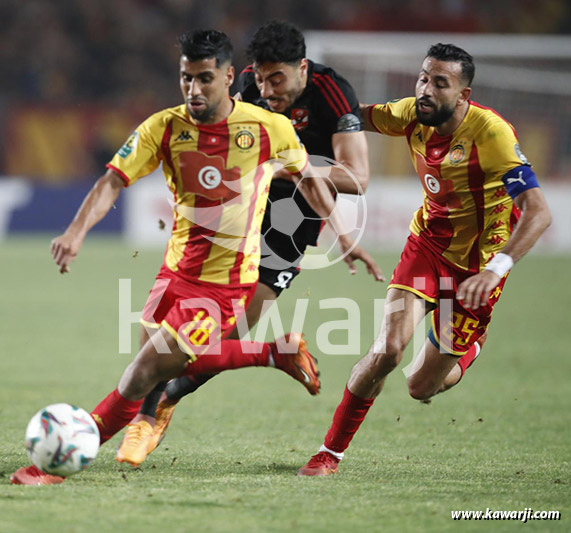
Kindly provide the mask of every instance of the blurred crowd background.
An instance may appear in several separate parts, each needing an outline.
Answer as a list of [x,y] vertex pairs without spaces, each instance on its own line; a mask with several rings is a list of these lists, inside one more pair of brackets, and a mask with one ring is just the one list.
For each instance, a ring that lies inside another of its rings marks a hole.
[[567,0],[375,0],[290,0],[286,2],[211,0],[100,0],[93,2],[78,0],[0,0],[0,67],[2,74],[2,89],[0,99],[0,175],[22,175],[40,180],[59,182],[97,175],[138,122],[154,111],[179,103],[176,36],[191,28],[213,27],[229,33],[236,48],[235,64],[238,70],[246,65],[244,50],[256,29],[265,22],[274,18],[292,21],[304,30],[497,33],[504,34],[571,34],[571,2]]

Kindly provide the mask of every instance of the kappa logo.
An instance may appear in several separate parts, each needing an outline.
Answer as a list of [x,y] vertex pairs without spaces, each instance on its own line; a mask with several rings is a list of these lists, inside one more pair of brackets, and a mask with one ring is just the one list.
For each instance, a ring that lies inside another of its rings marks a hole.
[[423,143],[423,139],[422,132],[420,129],[415,135],[418,139],[420,143]]
[[518,176],[517,178],[508,178],[507,180],[507,184],[518,183],[518,182],[525,186],[526,186],[526,183],[524,179],[523,178],[523,172],[521,171],[519,171]]
[[176,137],[175,141],[186,141],[193,140],[193,138],[189,131],[188,130],[184,130]]

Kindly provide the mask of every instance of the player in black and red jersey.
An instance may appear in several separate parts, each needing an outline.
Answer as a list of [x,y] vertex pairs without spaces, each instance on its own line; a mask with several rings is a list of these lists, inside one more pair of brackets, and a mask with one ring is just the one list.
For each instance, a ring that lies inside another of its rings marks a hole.
[[[330,182],[338,192],[362,195],[369,181],[368,150],[360,116],[358,100],[351,85],[331,68],[313,62],[305,57],[306,49],[303,34],[293,25],[285,22],[273,21],[258,30],[248,48],[248,56],[253,62],[241,72],[238,82],[241,99],[287,116],[291,120],[300,139],[311,156],[322,156],[336,161],[344,166],[334,166],[327,169]],[[299,264],[307,246],[315,245],[323,223],[301,195],[292,181],[274,177],[262,228],[262,256],[259,282],[255,297],[247,312],[248,326],[253,326],[259,319],[263,302],[277,298],[283,289],[288,288],[299,271]],[[305,218],[290,239],[286,238],[272,222],[272,203],[292,195]]]
[[[248,55],[252,62],[239,76],[239,99],[285,115],[291,120],[300,139],[311,156],[322,156],[342,164],[323,169],[336,192],[363,195],[369,180],[368,151],[357,98],[351,85],[332,69],[307,59],[304,36],[296,27],[287,22],[273,21],[260,28],[256,33],[248,48]],[[269,194],[269,199],[262,227],[262,255],[259,281],[253,298],[246,311],[247,327],[253,327],[260,318],[264,302],[275,300],[299,272],[299,264],[307,246],[316,245],[323,222],[307,203],[292,181],[274,175]],[[169,382],[157,409],[157,421],[153,440],[155,445],[163,438],[176,404],[183,396],[194,391],[213,376],[198,373],[189,367],[189,374]],[[272,204],[281,199],[293,197],[304,216],[304,220],[291,237],[272,225]],[[382,275],[369,270],[379,280],[383,280]],[[238,327],[229,338],[238,338]]]

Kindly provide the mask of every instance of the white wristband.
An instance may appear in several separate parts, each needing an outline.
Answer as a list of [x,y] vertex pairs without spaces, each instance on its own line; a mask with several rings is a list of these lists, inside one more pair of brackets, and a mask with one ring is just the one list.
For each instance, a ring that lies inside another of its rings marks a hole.
[[503,253],[499,253],[492,258],[485,267],[484,270],[488,270],[493,272],[501,278],[503,278],[506,274],[513,266],[514,262],[511,256],[507,254]]

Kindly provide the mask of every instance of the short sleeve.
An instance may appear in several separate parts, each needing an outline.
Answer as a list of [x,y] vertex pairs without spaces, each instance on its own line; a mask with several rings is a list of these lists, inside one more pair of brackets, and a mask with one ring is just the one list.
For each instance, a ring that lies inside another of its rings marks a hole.
[[393,136],[404,136],[406,128],[412,121],[416,119],[415,103],[415,99],[411,97],[392,101],[385,104],[379,104],[372,106],[369,110],[369,119],[371,123],[380,133]]
[[116,153],[107,166],[117,172],[125,181],[126,186],[131,185],[139,179],[153,172],[160,165],[160,141],[156,139],[154,133],[157,129],[154,125],[154,117],[151,117],[144,122],[132,133],[124,144]]
[[491,174],[500,178],[513,169],[522,165],[530,165],[524,154],[522,153],[513,127],[499,116],[496,116],[487,123],[477,135],[476,143],[478,147],[478,155],[482,169],[487,173]]
[[327,124],[328,128],[332,133],[346,133],[359,131],[363,129],[358,100],[353,88],[347,80],[331,69],[320,65],[315,65],[312,80],[315,94],[319,95],[319,118]]

